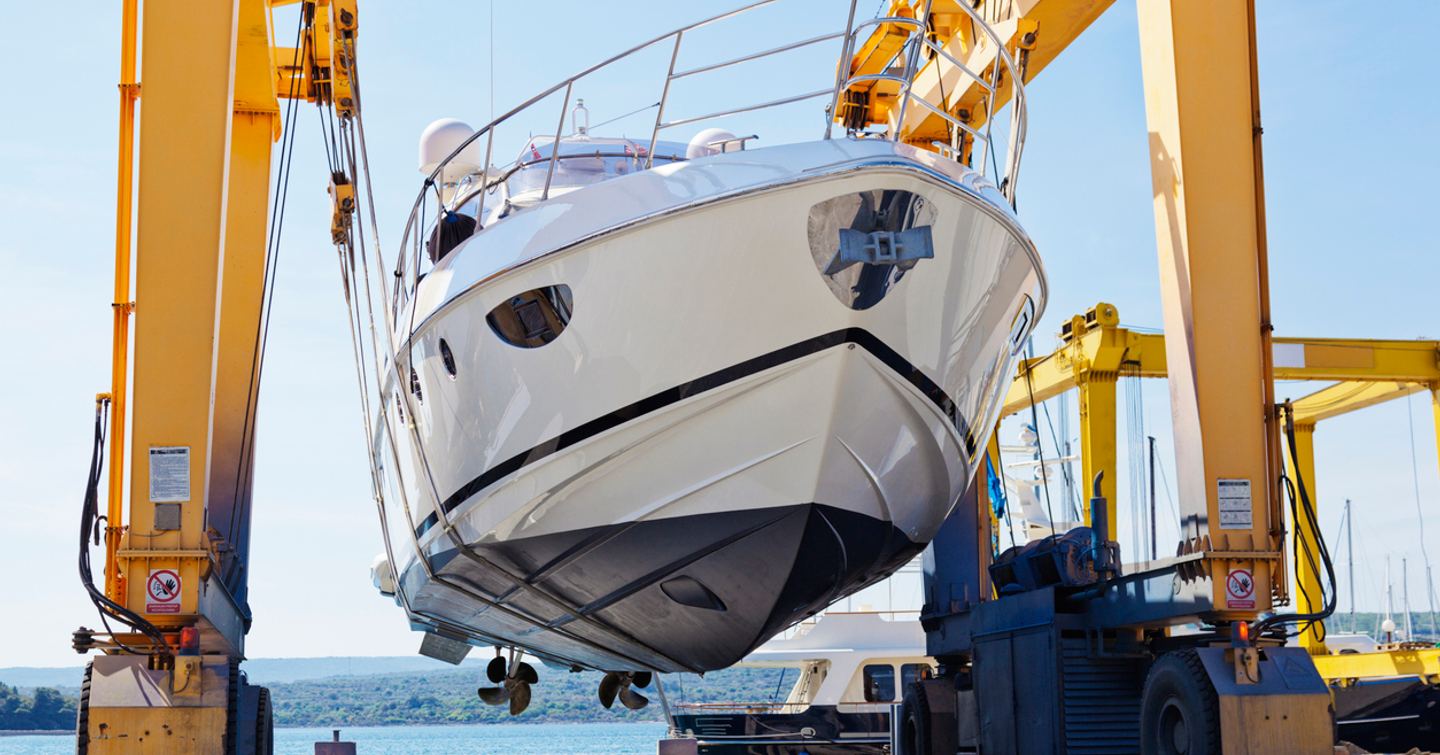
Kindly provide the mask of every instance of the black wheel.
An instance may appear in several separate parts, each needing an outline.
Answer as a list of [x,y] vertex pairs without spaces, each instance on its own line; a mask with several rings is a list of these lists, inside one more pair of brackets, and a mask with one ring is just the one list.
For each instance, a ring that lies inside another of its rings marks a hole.
[[255,739],[255,755],[273,755],[273,712],[268,688],[260,687],[258,693]]
[[930,713],[924,686],[917,684],[913,684],[907,689],[898,713],[900,717],[899,727],[898,755],[929,755],[931,750],[930,721]]
[[223,740],[223,755],[238,755],[239,745],[239,711],[241,684],[238,659],[230,659],[229,664],[229,673],[227,685],[227,711],[226,728]]
[[77,755],[85,755],[88,751],[88,726],[91,683],[93,667],[92,663],[87,663],[85,669],[77,706],[76,739],[76,749]]
[[1143,691],[1140,716],[1141,752],[1147,755],[1214,755],[1220,753],[1220,725],[1217,695],[1198,655],[1192,648],[1164,654],[1153,664],[1147,676]]

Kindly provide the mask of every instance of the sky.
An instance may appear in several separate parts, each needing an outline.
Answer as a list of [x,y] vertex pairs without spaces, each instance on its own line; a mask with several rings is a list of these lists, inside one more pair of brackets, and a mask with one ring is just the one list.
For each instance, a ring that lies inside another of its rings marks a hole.
[[[6,2],[0,9],[0,67],[13,72],[0,121],[0,328],[9,344],[0,381],[0,577],[9,584],[0,622],[0,665],[76,665],[68,634],[97,620],[76,576],[75,534],[89,451],[94,394],[108,385],[120,3],[105,3],[64,19],[65,34],[36,33],[61,26],[51,5]],[[1428,47],[1393,42],[1440,23],[1440,4],[1409,0],[1358,20],[1350,1],[1257,3],[1272,304],[1278,335],[1440,339],[1435,289],[1440,258],[1432,229],[1440,164],[1440,109]],[[419,646],[399,610],[369,584],[368,566],[382,547],[369,485],[347,329],[328,229],[326,177],[315,111],[302,109],[257,436],[250,656],[405,655]],[[1157,328],[1162,324],[1134,0],[1120,0],[1031,84],[1029,132],[1018,212],[1045,259],[1051,295],[1035,347],[1048,352],[1060,322],[1102,300],[1116,304],[1126,325]],[[636,43],[735,4],[736,0],[626,5],[558,1],[547,5],[494,4],[479,1],[361,2],[360,64],[383,241],[396,238],[418,186],[415,139],[429,121],[450,115],[477,126],[566,76]],[[1359,610],[1380,609],[1386,556],[1393,558],[1397,601],[1401,558],[1409,559],[1411,603],[1425,607],[1424,544],[1440,559],[1440,491],[1433,415],[1424,396],[1325,422],[1316,435],[1318,497],[1324,531],[1333,539],[1344,499],[1354,500]],[[700,64],[842,26],[844,4],[785,0],[769,25],[743,37],[698,34],[685,60]],[[784,93],[805,66],[834,53],[815,50],[782,75],[745,75],[676,94],[676,112],[696,114]],[[665,60],[653,55],[582,91],[596,124],[652,100]],[[759,114],[726,125],[772,144],[818,136],[822,117],[812,108]],[[1145,433],[1158,437],[1162,469],[1171,465],[1168,397],[1162,380],[1139,386]],[[1129,500],[1122,460],[1119,531],[1127,534]],[[607,127],[639,134],[645,114]],[[1281,385],[1279,396],[1299,396],[1321,386]],[[1173,542],[1174,526],[1160,515],[1160,541]],[[1019,431],[1013,420],[1001,430],[1007,442]]]

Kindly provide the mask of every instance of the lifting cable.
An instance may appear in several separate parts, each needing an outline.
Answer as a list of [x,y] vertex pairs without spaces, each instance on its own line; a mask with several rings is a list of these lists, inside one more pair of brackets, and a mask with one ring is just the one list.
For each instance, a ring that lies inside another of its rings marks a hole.
[[[297,20],[295,48],[297,52],[286,104],[286,113],[282,122],[282,138],[277,176],[277,187],[272,203],[267,240],[261,312],[256,321],[255,350],[251,363],[240,449],[235,478],[228,530],[225,534],[233,547],[239,547],[236,536],[240,524],[242,507],[249,509],[249,477],[253,468],[253,444],[256,421],[254,410],[264,366],[264,354],[272,308],[279,250],[288,198],[288,188],[295,141],[294,117],[297,109],[298,85],[303,76],[298,70],[304,63],[309,47],[310,36],[303,33],[307,25],[306,8],[314,7],[304,4]],[[231,570],[223,576],[227,577],[246,566],[237,558],[231,560]],[[223,581],[229,586],[229,578]]]
[[[1026,387],[1031,411],[1032,427],[1036,432],[1036,445],[1047,516],[1049,523],[1050,534],[1047,539],[1054,540],[1057,536],[1056,528],[1057,524],[1054,518],[1051,502],[1049,486],[1048,472],[1043,451],[1043,442],[1038,433],[1038,413],[1035,402],[1033,390],[1033,366],[1027,358],[1025,370]],[[1027,351],[1033,355],[1034,348],[1032,335],[1027,340]],[[1108,533],[1101,533],[1102,540],[1108,539]]]

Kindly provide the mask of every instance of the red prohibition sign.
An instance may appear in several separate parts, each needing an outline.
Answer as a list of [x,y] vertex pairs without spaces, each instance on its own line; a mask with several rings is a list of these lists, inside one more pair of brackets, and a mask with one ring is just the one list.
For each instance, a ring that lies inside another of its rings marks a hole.
[[1254,586],[1253,575],[1246,569],[1235,569],[1228,574],[1228,590],[1231,596],[1237,598],[1248,598],[1253,592]]
[[162,569],[152,573],[147,582],[147,592],[153,600],[161,602],[169,602],[179,597],[180,578],[174,570]]

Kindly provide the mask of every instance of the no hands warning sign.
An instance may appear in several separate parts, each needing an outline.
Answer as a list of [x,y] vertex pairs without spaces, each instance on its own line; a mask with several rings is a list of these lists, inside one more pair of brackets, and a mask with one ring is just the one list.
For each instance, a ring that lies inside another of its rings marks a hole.
[[180,613],[181,604],[181,578],[175,570],[167,569],[152,569],[146,582],[146,613],[156,614],[161,613]]
[[1229,571],[1226,581],[1226,607],[1233,609],[1253,609],[1255,605],[1254,594],[1255,586],[1252,572],[1248,569],[1236,568]]

